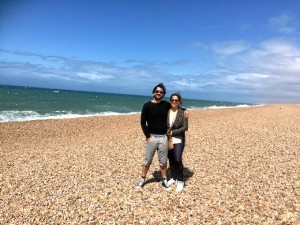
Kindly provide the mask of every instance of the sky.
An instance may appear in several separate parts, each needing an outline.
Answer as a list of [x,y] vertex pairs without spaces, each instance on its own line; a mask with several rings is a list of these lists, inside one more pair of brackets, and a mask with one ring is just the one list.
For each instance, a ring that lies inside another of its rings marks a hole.
[[0,84],[102,92],[141,95],[151,95],[153,87],[162,81],[167,89],[167,95],[179,91],[184,98],[264,104],[291,103],[300,103],[300,0],[123,0],[0,0]]

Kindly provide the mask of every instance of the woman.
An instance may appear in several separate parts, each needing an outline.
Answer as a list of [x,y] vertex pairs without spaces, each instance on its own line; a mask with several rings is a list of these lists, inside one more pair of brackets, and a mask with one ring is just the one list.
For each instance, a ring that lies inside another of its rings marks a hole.
[[168,155],[171,173],[171,178],[168,182],[169,185],[177,183],[176,191],[180,192],[183,190],[184,186],[183,173],[183,169],[182,156],[185,143],[185,133],[188,129],[188,119],[184,117],[184,110],[180,106],[182,102],[181,94],[175,93],[170,96],[170,101],[171,107],[168,113],[167,123],[168,127],[168,133],[169,138],[172,138],[173,145],[173,149],[169,150]]

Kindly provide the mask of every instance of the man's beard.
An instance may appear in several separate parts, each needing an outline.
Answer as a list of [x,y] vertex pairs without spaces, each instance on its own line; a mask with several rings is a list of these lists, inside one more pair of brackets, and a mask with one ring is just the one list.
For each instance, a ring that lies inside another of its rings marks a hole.
[[157,101],[159,101],[163,99],[163,98],[162,94],[161,97],[156,97],[158,96],[154,95],[154,99]]

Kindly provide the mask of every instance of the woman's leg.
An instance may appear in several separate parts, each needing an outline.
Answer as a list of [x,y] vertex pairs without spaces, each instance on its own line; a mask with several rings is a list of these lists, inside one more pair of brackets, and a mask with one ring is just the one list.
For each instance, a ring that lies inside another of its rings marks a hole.
[[171,179],[172,177],[175,181],[177,179],[175,167],[174,158],[174,149],[168,151],[169,167],[171,174]]
[[176,174],[178,181],[183,181],[183,169],[182,156],[184,147],[184,143],[177,143],[179,144],[174,144],[173,155],[173,164],[174,162]]

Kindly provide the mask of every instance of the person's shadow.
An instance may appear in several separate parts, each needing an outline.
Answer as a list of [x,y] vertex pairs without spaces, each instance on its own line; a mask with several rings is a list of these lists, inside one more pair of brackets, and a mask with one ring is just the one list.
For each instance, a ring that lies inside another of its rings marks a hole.
[[[153,176],[154,177],[146,180],[144,185],[149,184],[147,183],[157,182],[161,182],[162,180],[162,178],[160,170],[157,170],[152,173]],[[183,171],[184,179],[185,182],[190,178],[193,176],[194,172],[189,169],[190,168],[184,167]],[[170,170],[169,168],[167,173],[168,177],[170,177]]]

